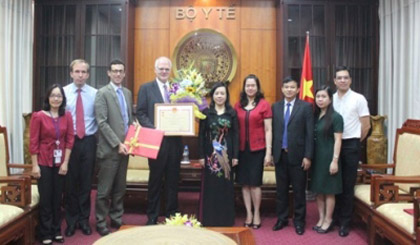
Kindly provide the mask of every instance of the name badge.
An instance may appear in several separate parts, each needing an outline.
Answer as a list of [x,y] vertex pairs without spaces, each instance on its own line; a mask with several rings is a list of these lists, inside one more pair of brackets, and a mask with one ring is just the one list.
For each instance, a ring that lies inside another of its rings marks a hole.
[[54,160],[55,158],[54,163],[56,164],[60,164],[61,162],[62,154],[62,150],[60,149],[55,149],[53,155],[54,153]]

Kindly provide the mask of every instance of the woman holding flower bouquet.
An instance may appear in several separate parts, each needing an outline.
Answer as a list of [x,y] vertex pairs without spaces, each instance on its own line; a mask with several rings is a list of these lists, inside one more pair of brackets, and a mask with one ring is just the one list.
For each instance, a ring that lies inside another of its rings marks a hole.
[[[236,169],[236,182],[242,186],[242,193],[247,214],[244,226],[259,229],[261,225],[260,211],[261,195],[261,189],[264,164],[269,165],[272,161],[271,153],[272,137],[272,113],[270,105],[264,98],[260,85],[260,81],[256,75],[250,74],[244,79],[242,91],[240,95],[240,101],[236,103],[235,108],[238,117],[239,125],[240,152],[239,153],[239,163]],[[254,212],[252,212],[252,205],[254,208]]]
[[204,168],[203,172],[202,191],[200,201],[200,220],[204,226],[233,226],[235,217],[233,175],[232,167],[238,165],[238,151],[239,147],[238,124],[235,110],[231,106],[229,102],[229,92],[224,83],[220,82],[215,84],[210,92],[211,98],[211,103],[209,108],[204,110],[205,119],[200,120],[199,138],[200,146],[200,162]]

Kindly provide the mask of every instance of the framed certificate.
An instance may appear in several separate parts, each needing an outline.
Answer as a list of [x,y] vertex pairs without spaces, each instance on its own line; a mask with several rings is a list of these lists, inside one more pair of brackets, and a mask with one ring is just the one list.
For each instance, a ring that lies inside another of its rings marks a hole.
[[165,136],[195,136],[195,131],[194,112],[192,103],[167,104],[161,103],[156,103],[155,106],[155,113],[154,124],[155,128],[161,130],[165,132]]

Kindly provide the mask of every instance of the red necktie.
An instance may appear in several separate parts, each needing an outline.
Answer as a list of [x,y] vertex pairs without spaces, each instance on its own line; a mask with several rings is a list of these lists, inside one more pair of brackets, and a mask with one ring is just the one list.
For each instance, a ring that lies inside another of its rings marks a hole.
[[85,136],[85,132],[84,113],[83,104],[81,96],[81,89],[77,89],[77,93],[78,93],[77,97],[76,106],[76,132],[77,136],[81,139]]

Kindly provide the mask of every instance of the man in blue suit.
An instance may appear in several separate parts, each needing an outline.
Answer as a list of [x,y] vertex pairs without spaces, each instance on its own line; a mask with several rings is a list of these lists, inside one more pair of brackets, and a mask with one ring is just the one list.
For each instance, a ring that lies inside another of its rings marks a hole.
[[283,80],[282,90],[284,99],[272,105],[273,117],[272,125],[273,131],[273,154],[275,166],[277,190],[276,210],[278,219],[276,223],[273,227],[274,232],[288,225],[289,202],[288,198],[289,186],[291,183],[293,189],[294,201],[294,222],[296,233],[301,236],[305,230],[306,202],[305,196],[307,171],[310,167],[313,154],[313,110],[311,104],[296,98],[299,91],[298,83],[293,79],[288,77]]

